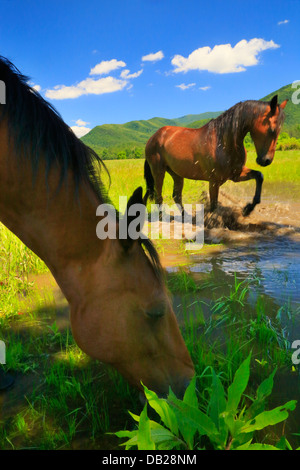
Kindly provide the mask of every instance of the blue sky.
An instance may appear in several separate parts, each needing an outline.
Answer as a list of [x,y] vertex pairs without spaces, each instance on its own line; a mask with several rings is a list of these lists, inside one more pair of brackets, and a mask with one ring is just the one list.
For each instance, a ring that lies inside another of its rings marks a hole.
[[258,99],[287,84],[300,79],[299,60],[300,35],[299,31],[300,1],[270,1],[172,0],[113,0],[107,1],[85,0],[1,0],[0,54],[10,59],[20,70],[31,78],[31,82],[60,113],[65,121],[80,135],[97,125],[108,123],[122,123],[132,120],[149,119],[156,116],[170,118],[210,111],[226,110],[240,100]]

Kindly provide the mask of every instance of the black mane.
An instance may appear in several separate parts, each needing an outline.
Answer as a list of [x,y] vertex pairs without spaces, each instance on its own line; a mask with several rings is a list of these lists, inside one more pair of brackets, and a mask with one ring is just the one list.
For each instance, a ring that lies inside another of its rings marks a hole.
[[[249,129],[258,116],[264,113],[267,105],[270,105],[270,102],[257,101],[253,100],[249,100],[235,104],[216,118],[211,120],[207,125],[209,126],[213,126],[216,131],[218,143],[222,141],[223,137],[230,133],[233,139],[234,143],[236,143],[238,137],[238,133],[243,129]],[[284,111],[280,108],[278,121],[280,125],[284,119]]]
[[106,201],[104,186],[94,169],[97,163],[106,169],[104,164],[100,157],[80,140],[63,120],[57,110],[36,91],[28,83],[29,78],[21,73],[8,59],[0,56],[0,79],[5,83],[6,93],[6,103],[0,106],[0,125],[3,119],[7,119],[10,138],[14,146],[16,154],[21,158],[31,159],[35,178],[40,160],[44,159],[46,163],[46,181],[50,168],[55,164],[61,169],[59,188],[65,180],[70,169],[73,175],[77,194],[80,183],[85,182],[92,186],[100,201]]

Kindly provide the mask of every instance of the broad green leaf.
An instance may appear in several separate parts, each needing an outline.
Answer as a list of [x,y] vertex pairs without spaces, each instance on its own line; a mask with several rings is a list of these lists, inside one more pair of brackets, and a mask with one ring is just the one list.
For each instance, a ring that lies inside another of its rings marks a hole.
[[228,400],[227,404],[226,411],[234,415],[236,414],[241,398],[247,386],[249,379],[250,370],[250,366],[251,352],[248,357],[243,362],[238,369],[235,374],[234,379],[232,383],[228,389]]
[[151,437],[152,439],[155,443],[157,449],[158,449],[163,445],[164,450],[165,449],[171,449],[178,445],[180,441],[176,436],[167,429],[162,426],[158,427],[154,428],[156,429],[151,429]]
[[264,380],[260,385],[257,390],[257,400],[263,400],[271,394],[273,387],[273,382],[274,376],[277,370],[277,368],[276,368],[267,379]]
[[290,444],[287,439],[286,439],[283,435],[277,444],[276,443],[276,448],[280,450],[293,450]]
[[294,400],[288,402],[284,405],[269,411],[265,411],[258,415],[254,418],[246,423],[243,427],[240,432],[244,432],[247,433],[262,429],[269,425],[274,425],[288,418],[289,414],[288,415],[288,410],[294,410],[297,402]]
[[158,414],[163,422],[170,430],[174,434],[178,437],[178,425],[177,420],[175,414],[173,410],[165,399],[158,398],[157,394],[155,392],[151,391],[145,386],[143,384],[145,395],[149,404]]
[[120,446],[124,446],[126,449],[127,450],[134,446],[137,446],[137,437],[138,431],[136,430],[132,431],[128,431],[124,430],[126,431],[120,431],[113,433],[106,433],[109,434],[113,434],[122,439],[122,438],[129,437],[130,439],[120,444]]
[[177,421],[180,433],[182,436],[189,449],[193,449],[194,439],[195,434],[197,431],[197,429],[186,422],[184,415],[181,413],[180,408],[184,401],[179,400],[170,388],[169,393],[168,400],[174,411]]
[[[235,413],[229,412],[230,413],[224,412],[222,415],[224,418],[225,423],[228,428],[230,434],[233,439],[238,440],[239,437],[242,429],[245,423],[245,422],[240,419],[236,419],[235,417]],[[247,435],[247,439],[249,439],[252,437],[250,433],[248,437]]]
[[[182,443],[178,438],[167,429],[158,423],[152,420],[149,420],[150,425],[150,429],[151,439],[154,443],[156,448],[158,449],[162,446],[163,449],[172,449]],[[120,438],[130,437],[130,439],[125,442],[120,445],[125,446],[127,450],[132,447],[138,446],[138,439],[140,438],[138,429],[134,431],[119,431],[113,434]]]
[[184,395],[183,402],[193,407],[198,408],[198,401],[196,391],[196,376],[194,376],[186,390]]
[[223,414],[226,408],[226,402],[224,389],[222,384],[218,376],[216,375],[214,370],[212,370],[212,390],[209,405],[209,417],[211,418],[219,432],[219,436],[218,439],[221,446],[224,446],[227,440],[228,433],[228,429],[225,422]]
[[152,441],[150,426],[150,421],[147,415],[147,404],[146,404],[140,416],[139,426],[137,436],[137,442],[138,450],[155,450],[155,444],[153,440]]
[[138,431],[135,431],[135,435],[132,438],[125,442],[119,445],[126,447],[125,448],[126,450],[130,449],[132,447],[137,447],[138,443]]
[[271,445],[265,444],[258,443],[254,444],[250,444],[246,449],[243,450],[279,450],[279,449]]
[[245,444],[239,445],[237,446],[239,447],[233,447],[234,450],[247,450],[252,441],[252,437],[251,439],[244,443]]
[[128,412],[133,419],[137,422],[139,422],[140,418],[140,416],[133,413],[129,411]]
[[113,433],[106,433],[109,434],[113,434],[120,438],[131,437],[129,438],[134,437],[134,435],[138,432],[136,431],[128,431],[124,430],[126,431],[120,431]]
[[181,412],[179,411],[180,407],[183,402],[183,401],[178,399],[171,389],[170,388],[168,397],[168,401],[170,405],[174,411],[177,421],[178,424],[179,432],[183,438],[189,449],[193,449],[194,440],[194,436],[196,432],[196,430],[192,427],[191,426],[187,426],[185,421],[182,416]]
[[255,401],[254,401],[245,414],[245,421],[249,420],[253,418],[257,415],[264,411],[265,399],[271,394],[273,387],[273,380],[277,369],[275,369],[268,378],[264,380],[258,388]]
[[201,435],[206,435],[210,437],[217,435],[218,431],[214,423],[211,418],[198,409],[190,406],[182,401],[174,398],[174,411],[176,415],[177,419],[180,424],[180,431],[183,436],[187,433],[195,435],[196,431]]

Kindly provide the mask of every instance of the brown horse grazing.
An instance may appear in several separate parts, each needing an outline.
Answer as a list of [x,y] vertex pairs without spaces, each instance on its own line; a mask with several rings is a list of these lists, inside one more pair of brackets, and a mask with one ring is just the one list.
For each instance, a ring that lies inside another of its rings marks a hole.
[[[79,140],[51,106],[27,84],[27,79],[6,59],[0,57],[0,78],[6,85],[6,104],[0,105],[0,220],[46,263],[70,304],[70,319],[73,335],[80,348],[90,356],[115,367],[132,384],[142,390],[141,381],[161,395],[168,392],[169,386],[180,396],[194,373],[194,368],[180,332],[161,274],[161,268],[156,250],[148,239],[130,240],[110,239],[100,240],[96,235],[96,227],[100,220],[96,216],[97,207],[108,200],[101,182],[96,179],[93,163],[100,158]],[[142,202],[142,192],[139,188],[130,199],[129,205]]]
[[217,208],[219,187],[228,180],[236,182],[256,179],[256,189],[253,201],[245,206],[243,212],[245,216],[250,214],[256,204],[260,203],[263,176],[260,172],[246,167],[246,150],[243,141],[249,131],[254,142],[257,154],[257,163],[262,166],[267,166],[273,161],[277,140],[284,117],[283,109],[288,101],[286,100],[279,105],[277,94],[270,102],[252,101],[240,102],[199,129],[168,126],[162,127],[151,137],[146,145],[144,174],[147,186],[145,200],[155,198],[156,204],[161,205],[163,200],[162,195],[163,182],[166,170],[171,175],[174,181],[173,197],[176,204],[182,205],[182,193],[184,178],[209,181],[210,206],[211,212]]

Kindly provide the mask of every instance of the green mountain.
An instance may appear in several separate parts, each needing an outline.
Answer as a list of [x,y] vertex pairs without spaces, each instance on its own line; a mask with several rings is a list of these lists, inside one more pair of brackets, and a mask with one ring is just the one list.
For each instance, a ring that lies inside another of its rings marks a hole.
[[206,113],[196,114],[192,114],[186,115],[182,117],[174,119],[174,120],[178,126],[183,126],[188,127],[188,125],[194,123],[198,121],[209,120],[215,118],[221,114],[221,112],[204,112]]
[[129,156],[128,152],[130,148],[132,151],[141,150],[145,145],[149,138],[160,128],[166,125],[194,127],[193,122],[200,120],[201,125],[203,125],[212,118],[221,113],[206,113],[194,115],[189,115],[174,119],[167,119],[158,117],[147,120],[131,121],[124,124],[107,124],[95,127],[87,134],[80,139],[103,156],[103,149],[109,149],[109,153],[117,153],[127,151],[127,155],[124,155],[124,159]]
[[[131,121],[124,124],[107,124],[95,127],[81,139],[84,143],[90,146],[104,158],[110,157],[115,158],[140,157],[143,153],[146,142],[160,127],[167,125],[182,126],[195,128],[203,126],[205,123],[221,114],[221,112],[208,112],[194,115],[192,114],[173,119],[168,119],[156,117],[148,120]],[[268,101],[276,94],[278,94],[279,102],[289,99],[285,109],[286,116],[283,131],[287,132],[292,136],[300,138],[300,105],[295,105],[292,101],[292,95],[295,91],[290,84],[285,86],[261,99],[263,101]]]
[[98,147],[107,148],[112,147],[121,147],[131,145],[139,146],[144,145],[154,132],[161,127],[165,125],[176,125],[176,122],[172,120],[160,118],[153,118],[149,120],[132,121],[124,124],[107,124],[94,127],[89,133],[82,137],[82,141],[93,148]]

